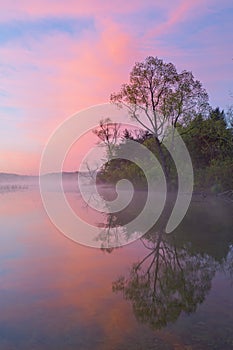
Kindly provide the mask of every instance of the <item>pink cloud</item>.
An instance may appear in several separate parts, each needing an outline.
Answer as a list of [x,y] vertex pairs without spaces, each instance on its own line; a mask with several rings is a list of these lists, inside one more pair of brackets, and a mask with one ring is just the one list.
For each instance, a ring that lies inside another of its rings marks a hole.
[[[136,54],[133,44],[134,40],[129,34],[125,33],[113,22],[106,19],[99,28],[97,33],[85,32],[82,38],[78,40],[63,34],[49,35],[40,42],[30,39],[30,51],[21,46],[21,42],[15,42],[14,46],[10,45],[0,48],[0,55],[3,62],[8,65],[15,67],[2,81],[5,90],[10,92],[9,96],[4,98],[4,105],[17,108],[23,110],[23,119],[19,122],[26,135],[28,148],[36,142],[41,152],[46,141],[56,126],[70,115],[85,107],[109,101],[109,94],[117,88],[127,74],[127,70],[134,62],[133,58]],[[25,166],[20,167],[19,161],[22,157],[17,156],[16,161],[11,157],[14,164],[13,168],[8,162],[1,162],[1,169],[16,169],[15,163],[23,171]],[[28,164],[33,165],[34,172],[40,164],[28,159]],[[38,159],[38,155],[31,154],[32,159]]]
[[182,23],[194,20],[209,13],[217,12],[226,6],[230,6],[230,0],[224,0],[220,2],[216,0],[202,0],[190,1],[182,0],[176,5],[175,1],[171,6],[171,2],[166,3],[168,1],[163,2],[164,8],[166,8],[167,16],[166,20],[157,24],[147,32],[146,32],[144,37],[145,41],[153,39],[154,40],[160,36],[172,31],[176,30]]
[[107,17],[111,14],[127,14],[145,7],[146,6],[153,5],[154,1],[149,0],[145,3],[139,0],[136,0],[132,2],[125,2],[124,0],[120,0],[117,2],[112,2],[100,0],[87,0],[84,2],[73,0],[69,0],[69,3],[58,0],[37,0],[33,1],[27,0],[10,0],[6,3],[1,5],[1,12],[0,17],[3,21],[15,19],[32,19],[50,16],[54,17],[59,16],[65,17],[66,16],[102,16]]
[[189,17],[190,18],[191,18],[197,14],[197,11],[203,11],[203,6],[200,9],[200,5],[204,5],[207,1],[203,0],[189,1],[184,0],[180,2],[178,6],[169,10],[168,11],[168,16],[166,21],[160,23],[150,30],[146,35],[147,38],[154,38],[158,37],[162,34],[165,34],[170,31],[178,24],[185,20],[187,21]]

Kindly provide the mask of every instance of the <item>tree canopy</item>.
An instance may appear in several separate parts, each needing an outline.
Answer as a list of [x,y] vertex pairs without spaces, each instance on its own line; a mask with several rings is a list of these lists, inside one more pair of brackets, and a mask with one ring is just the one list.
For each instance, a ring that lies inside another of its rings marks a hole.
[[[130,74],[129,82],[122,85],[120,92],[111,94],[110,98],[111,102],[121,106],[126,106],[132,118],[136,119],[140,125],[153,134],[155,138],[161,139],[164,134],[165,130],[168,125],[172,125],[176,127],[177,123],[185,122],[199,113],[202,113],[208,109],[208,95],[200,82],[194,78],[192,72],[184,70],[180,73],[178,73],[173,63],[165,63],[163,60],[156,57],[149,56],[144,61],[135,64]],[[142,119],[143,115],[147,120],[146,124]]]

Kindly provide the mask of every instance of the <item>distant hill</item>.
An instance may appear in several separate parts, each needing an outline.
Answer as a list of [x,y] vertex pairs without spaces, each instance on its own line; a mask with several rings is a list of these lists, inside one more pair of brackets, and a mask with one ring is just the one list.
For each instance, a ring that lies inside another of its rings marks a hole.
[[[71,180],[72,179],[76,179],[78,175],[78,172],[62,172],[62,177],[64,180],[67,179]],[[55,178],[61,175],[59,174],[61,173],[47,173],[42,176],[50,179]]]
[[[61,173],[49,173],[42,175],[42,176],[45,181],[43,183],[48,191],[60,191],[61,189],[58,176],[62,174],[62,178],[63,188],[65,192],[75,192],[79,191],[78,182],[78,175],[81,175],[86,182],[85,184],[89,185],[92,179],[90,172],[63,172]],[[0,172],[0,194],[4,193],[20,191],[25,190],[39,190],[39,176],[25,175],[6,173]]]
[[[11,182],[9,183],[22,181],[25,182],[38,181],[39,177],[40,176],[32,175],[23,175],[11,173],[6,173],[0,172],[0,182]],[[79,174],[80,174],[87,177],[88,173],[80,172],[63,172],[62,175],[63,180],[76,180],[78,175]],[[47,173],[49,174],[44,174],[43,177],[45,177],[49,179],[51,179],[55,178],[61,174],[59,173]]]
[[36,176],[27,175],[23,175],[8,173],[4,173],[0,172],[0,182],[12,182],[17,181],[15,182],[22,181],[30,181],[38,179],[38,177]]

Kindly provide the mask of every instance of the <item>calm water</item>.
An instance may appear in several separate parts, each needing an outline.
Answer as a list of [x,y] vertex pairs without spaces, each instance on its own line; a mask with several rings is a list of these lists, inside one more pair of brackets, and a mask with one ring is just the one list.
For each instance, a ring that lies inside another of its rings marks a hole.
[[[103,250],[81,246],[64,237],[52,224],[45,213],[38,192],[33,190],[0,193],[0,346],[0,350],[75,349],[218,349],[233,349],[233,228],[232,205],[216,199],[204,200],[197,198],[193,203],[185,219],[173,235],[167,235],[155,230],[139,241],[114,250]],[[76,206],[79,200],[75,194],[69,193],[69,200]],[[87,208],[82,207],[84,217],[88,217]]]

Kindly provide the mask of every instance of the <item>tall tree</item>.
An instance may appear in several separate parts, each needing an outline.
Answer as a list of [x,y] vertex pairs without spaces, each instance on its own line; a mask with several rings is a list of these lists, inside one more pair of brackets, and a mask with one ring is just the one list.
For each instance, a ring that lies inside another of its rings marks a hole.
[[163,137],[165,136],[167,127],[171,126],[176,127],[178,123],[185,123],[198,113],[203,112],[208,106],[208,95],[200,82],[196,80],[191,72],[185,71],[178,73],[175,67],[172,63],[166,63],[160,58],[148,56],[144,62],[139,62],[135,64],[130,74],[130,79],[129,83],[123,84],[119,92],[111,94],[110,101],[116,104],[120,107],[124,106],[128,108],[131,117],[137,120],[140,125],[153,135],[159,151],[160,159],[166,177],[168,180],[168,174],[164,152],[162,145]]

